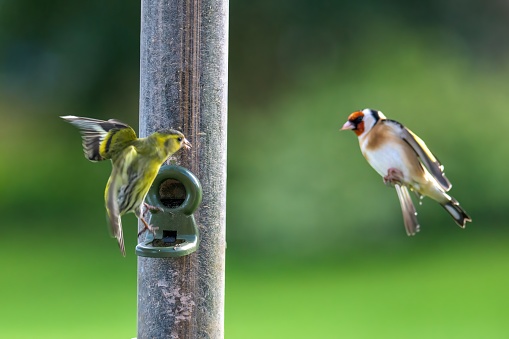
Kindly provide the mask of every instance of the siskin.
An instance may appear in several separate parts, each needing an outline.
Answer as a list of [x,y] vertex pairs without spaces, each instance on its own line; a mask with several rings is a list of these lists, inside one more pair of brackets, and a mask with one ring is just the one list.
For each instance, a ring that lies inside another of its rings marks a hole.
[[125,250],[121,220],[121,216],[132,211],[144,225],[144,230],[140,234],[146,230],[155,231],[144,219],[141,210],[141,205],[161,166],[168,158],[182,147],[189,149],[191,145],[181,132],[170,129],[156,132],[145,138],[137,138],[135,131],[128,124],[112,119],[105,121],[88,118],[72,116],[60,116],[65,120],[79,128],[82,135],[85,157],[94,162],[108,159],[112,160],[112,171],[105,189],[105,199],[111,234],[117,239],[122,255],[125,256]]

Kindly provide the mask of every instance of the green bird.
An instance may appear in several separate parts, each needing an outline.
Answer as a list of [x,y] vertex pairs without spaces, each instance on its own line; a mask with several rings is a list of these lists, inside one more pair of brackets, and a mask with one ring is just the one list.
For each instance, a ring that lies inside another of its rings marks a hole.
[[151,227],[144,218],[140,208],[143,203],[147,193],[155,178],[162,164],[173,154],[183,147],[189,149],[191,145],[181,132],[171,129],[158,131],[145,138],[138,138],[134,130],[128,125],[120,121],[112,119],[106,121],[82,117],[70,116],[60,116],[65,120],[77,127],[82,134],[84,154],[87,159],[94,162],[110,159],[112,163],[112,171],[105,189],[105,201],[111,234],[117,239],[122,255],[126,256],[125,252],[121,216],[132,211],[140,221],[144,224],[144,228],[139,234],[147,230],[154,232],[155,228]]

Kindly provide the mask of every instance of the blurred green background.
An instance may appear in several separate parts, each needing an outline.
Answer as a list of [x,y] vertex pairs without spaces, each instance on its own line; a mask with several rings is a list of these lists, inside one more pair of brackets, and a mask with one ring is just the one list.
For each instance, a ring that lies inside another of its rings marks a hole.
[[[355,1],[230,1],[230,28],[226,323],[226,338],[509,338],[509,294],[507,209],[507,150],[509,55],[509,5],[502,1],[435,0],[422,2],[361,0]],[[137,128],[139,72],[139,1],[70,1],[0,0],[0,206],[2,213],[0,245],[0,338],[130,338],[136,335],[136,257],[132,249],[124,259],[106,229],[103,189],[110,171],[110,163],[90,164],[83,156],[78,131],[57,117],[66,114],[120,119]],[[413,238],[406,237],[397,196],[362,158],[354,133],[337,131],[352,111],[368,107],[378,109],[414,130],[444,163],[456,197],[475,221],[462,231],[439,205],[427,199],[418,207],[421,232]],[[131,215],[124,218],[127,249],[135,246],[136,219]]]

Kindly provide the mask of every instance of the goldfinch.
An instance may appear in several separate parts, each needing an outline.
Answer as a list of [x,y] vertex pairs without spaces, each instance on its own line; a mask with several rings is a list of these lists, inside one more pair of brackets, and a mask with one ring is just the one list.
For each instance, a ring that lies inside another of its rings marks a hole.
[[[128,124],[112,119],[105,121],[88,118],[72,116],[62,116],[61,118],[78,127],[82,135],[85,157],[91,161],[98,161],[110,159],[112,163],[112,172],[107,183],[105,191],[105,199],[111,234],[117,239],[122,255],[125,256],[125,250],[121,220],[121,216],[130,212],[134,212],[137,218],[142,221],[145,227],[141,233],[146,230],[155,231],[144,219],[141,210],[141,205],[161,166],[172,154],[178,151],[181,147],[190,148],[190,144],[181,132],[170,129],[156,132],[145,138],[137,138],[135,131]],[[157,209],[157,208],[144,204],[150,209]]]
[[459,205],[458,201],[447,194],[452,185],[444,174],[444,168],[420,138],[397,121],[387,119],[381,111],[366,108],[361,111],[356,111],[349,116],[347,121],[340,130],[352,130],[357,135],[362,153],[368,162],[383,178],[385,184],[396,188],[397,193],[402,209],[404,224],[408,235],[415,235],[419,230],[419,225],[415,208],[408,190],[412,190],[420,197],[427,196],[436,201],[446,210],[460,227],[464,228],[467,222],[471,222],[471,218]]

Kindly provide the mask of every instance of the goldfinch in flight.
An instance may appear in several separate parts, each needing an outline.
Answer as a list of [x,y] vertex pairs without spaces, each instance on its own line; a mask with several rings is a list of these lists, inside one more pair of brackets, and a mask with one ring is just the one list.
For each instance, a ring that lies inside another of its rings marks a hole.
[[[189,148],[190,144],[181,132],[169,129],[156,132],[145,138],[137,138],[135,131],[128,124],[112,119],[105,121],[88,118],[72,116],[62,116],[61,118],[76,126],[82,134],[84,154],[87,159],[94,162],[110,159],[112,163],[112,172],[107,183],[105,191],[105,199],[111,234],[117,239],[122,255],[125,256],[125,250],[121,220],[121,216],[130,212],[134,212],[138,219],[142,221],[145,227],[141,233],[146,230],[155,231],[145,220],[141,211],[141,205],[161,166],[168,158],[182,147]],[[155,209],[157,208],[145,204],[148,209]]]
[[368,162],[383,178],[385,184],[396,188],[402,210],[405,227],[408,235],[413,235],[419,231],[419,225],[416,214],[417,214],[408,189],[413,191],[420,197],[427,196],[436,201],[447,211],[458,225],[463,228],[471,219],[468,215],[459,205],[458,201],[446,193],[451,189],[451,184],[443,172],[444,168],[438,160],[431,152],[423,141],[411,131],[398,122],[386,118],[382,112],[366,108],[361,111],[356,111],[349,116],[347,121],[340,130],[352,130],[357,135],[362,153]]

